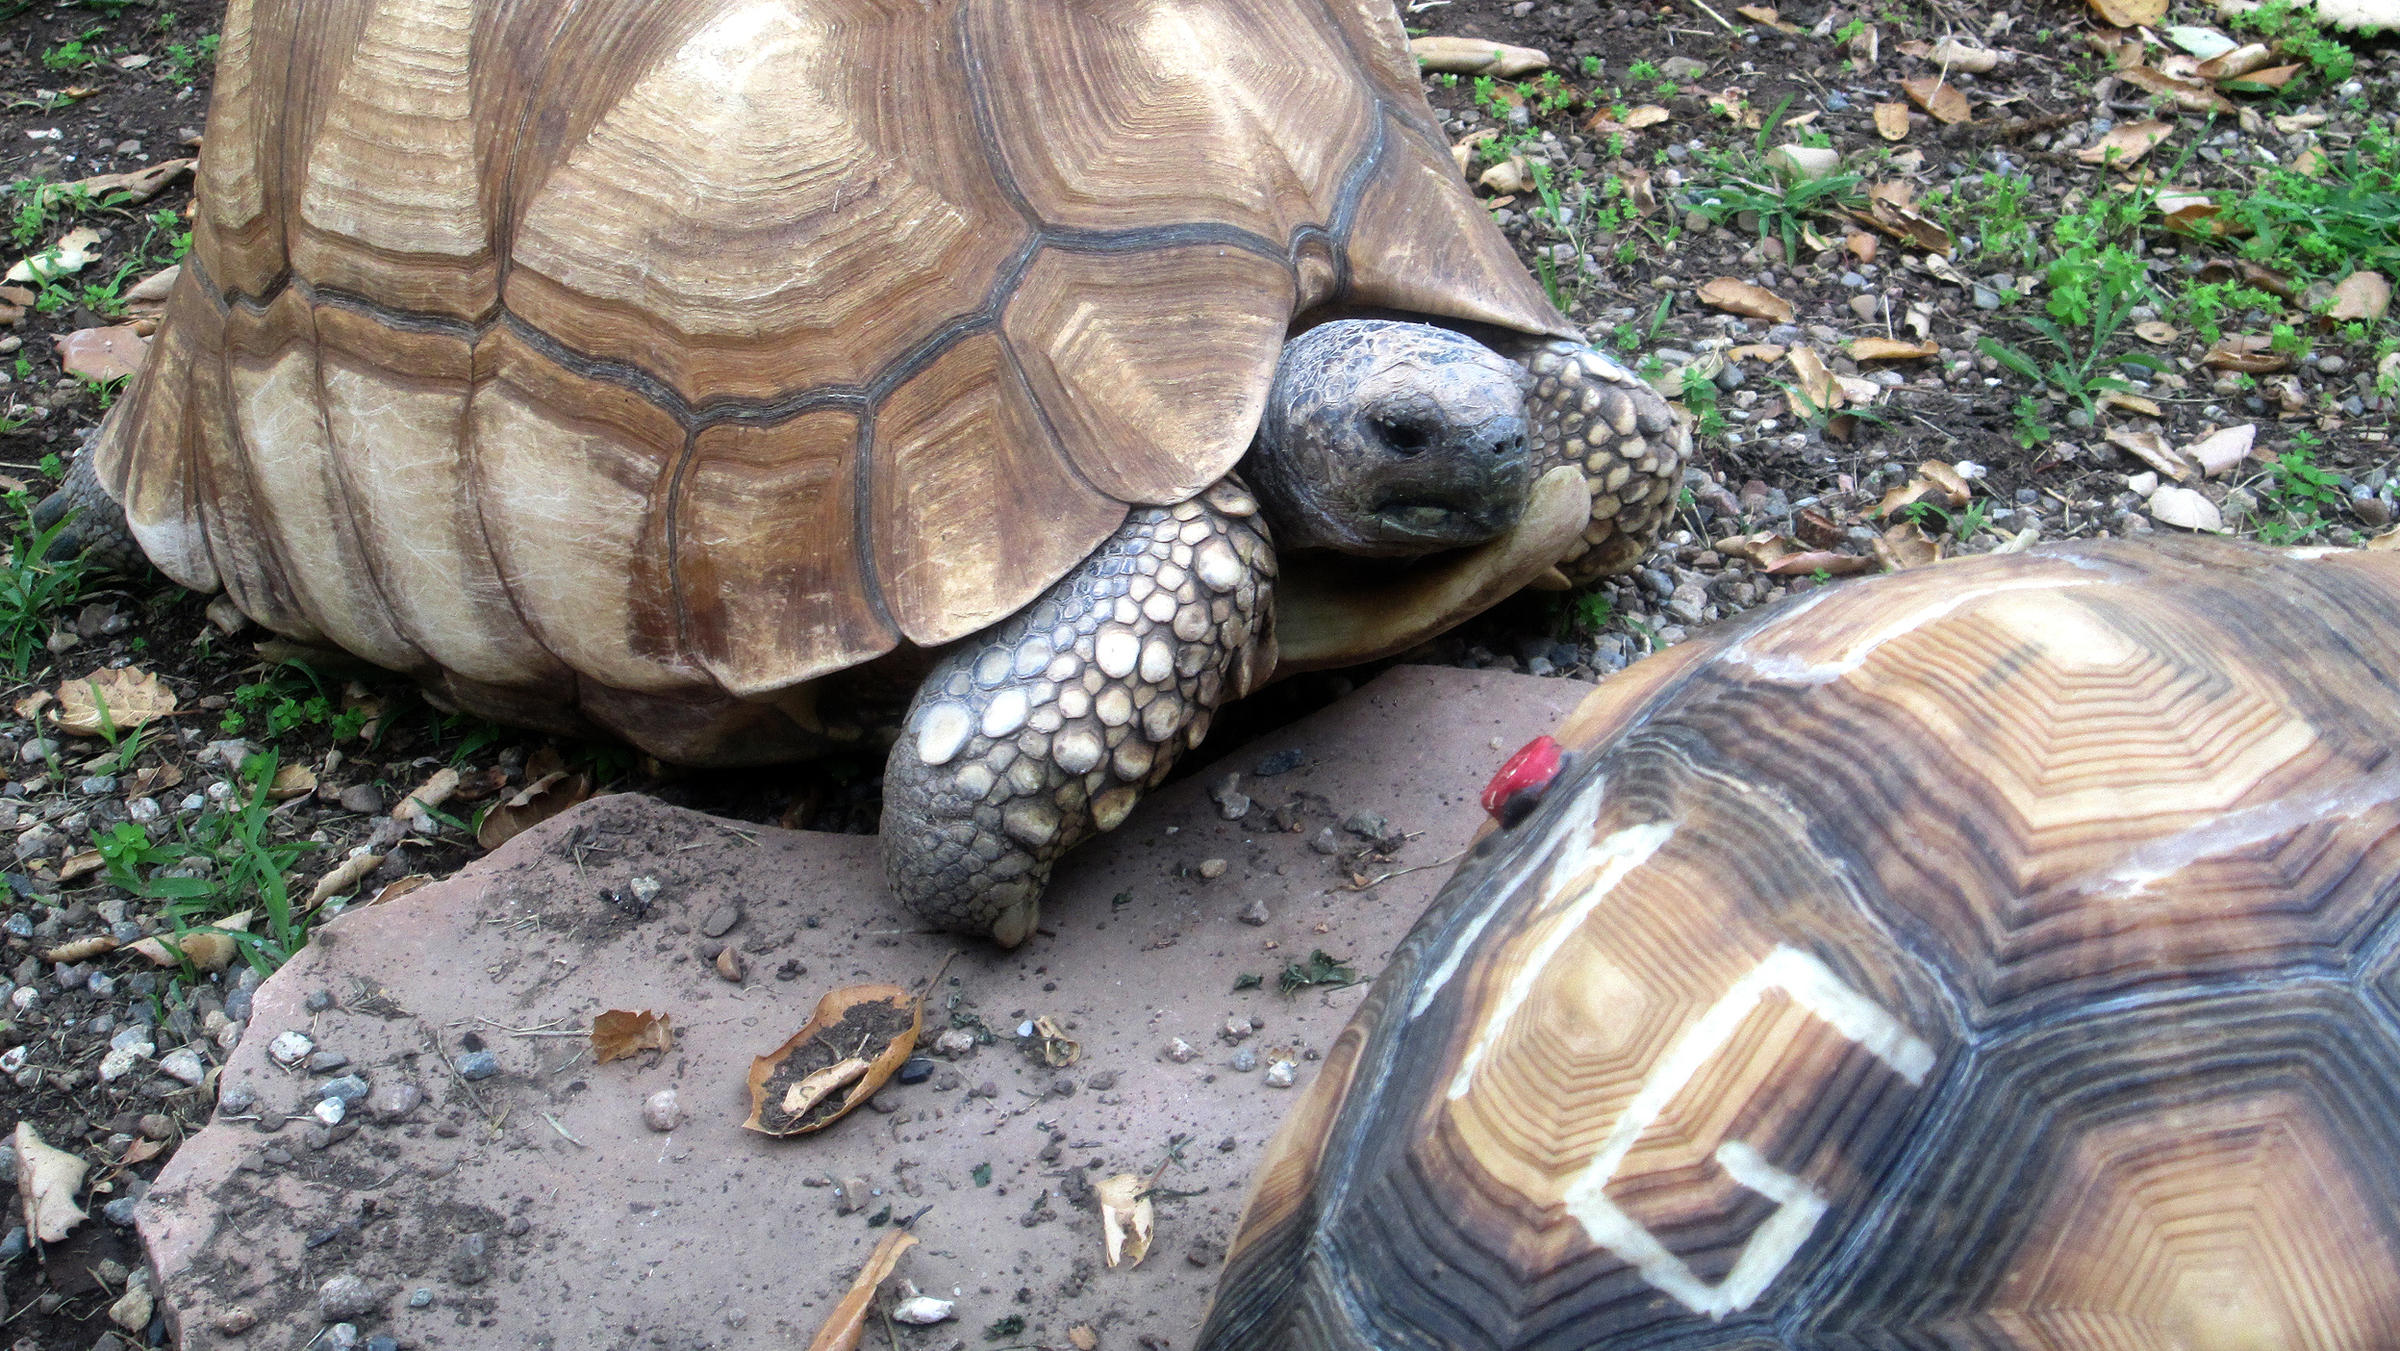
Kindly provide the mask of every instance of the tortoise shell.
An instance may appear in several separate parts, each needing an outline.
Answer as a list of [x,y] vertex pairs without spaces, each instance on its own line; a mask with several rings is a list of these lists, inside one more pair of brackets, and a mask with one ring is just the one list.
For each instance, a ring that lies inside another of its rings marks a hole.
[[102,435],[99,472],[150,557],[187,587],[219,588],[267,627],[427,677],[456,701],[514,721],[553,722],[573,707],[655,751],[689,760],[768,758],[771,721],[734,711],[906,645],[942,645],[1017,610],[1105,539],[1133,505],[1180,502],[1230,471],[1249,443],[1294,317],[1316,310],[1389,310],[1537,334],[1570,333],[1459,179],[1389,0],[906,0],[231,0],[199,177],[194,246],[147,368]]
[[1587,699],[1560,734],[1569,762],[1527,820],[1485,836],[1382,975],[1260,1168],[1201,1347],[1484,1351],[1783,1348],[2356,1348],[2400,1346],[2400,708],[2400,553],[2305,556],[2189,539],[2153,548],[2107,543],[1942,566],[1818,593],[1745,627],[1641,665]]

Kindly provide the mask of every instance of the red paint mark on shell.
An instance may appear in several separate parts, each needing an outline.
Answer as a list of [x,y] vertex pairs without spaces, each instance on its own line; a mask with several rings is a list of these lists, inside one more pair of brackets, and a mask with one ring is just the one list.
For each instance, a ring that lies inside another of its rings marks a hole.
[[1546,788],[1563,766],[1563,750],[1552,736],[1544,735],[1535,738],[1512,755],[1490,780],[1480,797],[1481,805],[1488,815],[1498,818],[1509,801],[1520,793],[1531,792],[1537,793]]

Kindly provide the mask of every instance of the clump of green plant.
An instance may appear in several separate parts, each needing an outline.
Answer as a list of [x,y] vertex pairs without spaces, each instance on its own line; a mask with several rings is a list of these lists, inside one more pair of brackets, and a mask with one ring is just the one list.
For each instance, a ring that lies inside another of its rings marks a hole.
[[1976,499],[1955,510],[1949,510],[1929,501],[1921,500],[1904,505],[1895,513],[1898,519],[1916,523],[1922,528],[1931,523],[1938,532],[1945,532],[1957,543],[1964,544],[1990,526],[1990,504],[1982,499]]
[[1719,391],[1714,379],[1686,367],[1681,384],[1681,400],[1695,418],[1694,435],[1698,440],[1707,441],[1721,437],[1727,429],[1727,423],[1720,406]]
[[2272,294],[2238,281],[2194,281],[2184,287],[2176,306],[2177,312],[2192,326],[2203,340],[2212,344],[2221,339],[2229,323],[2242,314],[2255,310],[2271,314],[2279,311],[2282,302]]
[[2263,4],[2247,11],[2237,11],[2229,15],[2229,25],[2237,31],[2254,33],[2270,42],[2278,52],[2305,62],[2324,83],[2335,86],[2348,79],[2355,69],[2356,57],[2348,45],[2319,26],[2312,9],[2293,0],[2268,0]]
[[40,58],[44,68],[61,72],[71,72],[97,65],[106,59],[106,50],[91,41],[104,31],[101,26],[96,25],[44,52]]
[[2269,469],[2261,506],[2274,513],[2274,519],[2260,521],[2257,537],[2268,544],[2289,544],[2325,530],[2330,515],[2342,505],[2338,477],[2317,464],[2315,457],[2317,437],[2305,429],[2294,429],[2291,445]]
[[2039,235],[2025,208],[2032,181],[2024,176],[1988,171],[1977,177],[1927,195],[1926,206],[1944,210],[1948,231],[1970,256],[2028,267],[2038,260],[2040,249]]
[[2049,352],[2042,357],[1987,336],[1980,341],[1981,350],[2024,378],[2053,387],[2090,413],[2102,393],[2131,389],[2130,382],[2108,367],[2136,366],[2155,371],[2164,363],[2145,353],[2108,354],[2134,308],[2157,298],[2140,250],[2139,225],[2147,208],[2147,193],[2105,193],[2060,218],[2053,231],[2054,256],[2043,272],[2048,293],[2043,314],[2025,318]]
[[34,503],[28,492],[7,492],[4,507],[10,518],[12,537],[5,566],[0,568],[0,651],[4,651],[10,674],[19,681],[29,676],[47,652],[47,641],[59,614],[79,603],[86,581],[87,566],[81,558],[53,562],[46,556],[70,522],[66,518],[45,528],[34,522]]
[[1306,962],[1291,962],[1284,967],[1278,978],[1279,989],[1286,995],[1294,994],[1302,989],[1317,986],[1339,988],[1359,983],[1356,971],[1343,960],[1331,956],[1321,950],[1313,950]]
[[365,708],[340,709],[313,669],[295,661],[274,669],[266,679],[237,686],[220,721],[220,729],[228,735],[257,734],[271,740],[298,730],[321,728],[337,741],[355,738],[371,715]]
[[167,62],[165,77],[169,82],[180,86],[192,83],[201,67],[213,63],[222,39],[216,32],[203,35],[191,44],[171,43],[164,49]]
[[2299,282],[2344,276],[2354,270],[2400,271],[2400,126],[2388,120],[2370,124],[2339,157],[2326,160],[2313,175],[2280,166],[2268,169],[2255,189],[2225,199],[2220,205],[2241,236],[2236,246],[2241,255]]
[[1780,239],[1786,260],[1799,258],[1801,235],[1808,219],[1863,205],[1862,174],[1852,169],[1811,178],[1779,172],[1767,162],[1767,152],[1792,100],[1787,96],[1764,122],[1748,150],[1707,150],[1696,157],[1706,176],[1691,192],[1688,203],[1703,217],[1720,226],[1750,214],[1755,220],[1758,237]]
[[163,903],[160,912],[176,935],[209,928],[243,911],[254,912],[249,932],[228,932],[247,961],[262,972],[275,970],[306,942],[309,917],[292,906],[286,877],[309,846],[280,833],[289,826],[274,815],[268,794],[279,763],[272,752],[248,757],[233,779],[234,791],[174,827],[154,835],[149,824],[123,821],[91,836],[110,883],[138,897]]

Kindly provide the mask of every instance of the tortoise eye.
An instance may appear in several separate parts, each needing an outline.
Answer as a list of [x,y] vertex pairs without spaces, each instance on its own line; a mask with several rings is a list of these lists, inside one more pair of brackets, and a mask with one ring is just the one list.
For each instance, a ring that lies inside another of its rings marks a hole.
[[1530,741],[1507,760],[1484,788],[1480,801],[1483,809],[1506,829],[1520,822],[1536,807],[1565,764],[1565,754],[1556,739],[1544,734]]

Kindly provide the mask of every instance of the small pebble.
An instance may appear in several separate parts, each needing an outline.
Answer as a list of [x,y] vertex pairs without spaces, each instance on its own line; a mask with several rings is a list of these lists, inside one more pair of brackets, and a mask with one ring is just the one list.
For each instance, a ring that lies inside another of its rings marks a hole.
[[[187,1046],[170,1052],[159,1061],[159,1068],[169,1076],[189,1085],[198,1085],[206,1076],[207,1066],[198,1052]],[[226,1095],[224,1102],[228,1110],[239,1113],[254,1102],[248,1093],[238,1091]],[[244,1100],[239,1108],[231,1106],[237,1095]]]
[[335,1001],[333,994],[330,990],[321,988],[310,992],[304,997],[304,1004],[309,1012],[325,1012],[332,1008]]
[[1254,1048],[1243,1046],[1235,1051],[1229,1062],[1229,1067],[1236,1072],[1245,1073],[1255,1070],[1258,1066],[1258,1056]]
[[255,1093],[246,1088],[236,1087],[227,1089],[220,1095],[219,1108],[221,1112],[231,1115],[245,1115],[258,1103]]
[[1255,899],[1236,916],[1242,923],[1253,926],[1262,926],[1269,922],[1271,916],[1268,908],[1263,899]]
[[904,1085],[911,1085],[923,1082],[931,1077],[935,1068],[935,1062],[927,1056],[912,1056],[903,1062],[896,1075],[897,1081]]
[[0,1266],[12,1264],[29,1250],[29,1232],[23,1224],[12,1227],[4,1237],[0,1237]]
[[348,1104],[340,1098],[325,1098],[315,1103],[311,1109],[311,1115],[328,1127],[339,1125],[346,1116]]
[[1162,1050],[1162,1056],[1173,1063],[1188,1063],[1197,1056],[1197,1050],[1193,1045],[1181,1038],[1175,1038],[1170,1040]]
[[461,1077],[470,1081],[478,1081],[492,1077],[498,1073],[500,1067],[495,1054],[487,1050],[482,1050],[468,1053],[459,1057],[456,1063],[457,1070]]
[[1198,866],[1198,875],[1205,880],[1214,880],[1223,876],[1229,867],[1227,861],[1222,858],[1211,858],[1202,861]]
[[680,1122],[680,1109],[675,1088],[666,1088],[649,1095],[643,1105],[643,1119],[646,1126],[653,1131],[666,1132],[674,1130]]
[[973,1034],[963,1029],[954,1028],[945,1031],[936,1039],[935,1046],[936,1053],[949,1058],[956,1058],[972,1054],[977,1044]]
[[1263,1079],[1266,1086],[1273,1088],[1287,1088],[1292,1086],[1295,1080],[1296,1066],[1291,1060],[1279,1058],[1269,1064]]
[[369,1096],[370,1086],[366,1079],[356,1074],[347,1074],[327,1081],[319,1088],[320,1097],[340,1100],[347,1104],[355,1103]]
[[1258,777],[1272,777],[1291,772],[1300,768],[1304,762],[1303,752],[1296,748],[1286,748],[1262,758],[1255,767],[1253,772]]
[[1329,826],[1320,829],[1310,841],[1310,847],[1319,854],[1329,856],[1339,853],[1341,846],[1338,838],[1333,828]]
[[422,1308],[429,1307],[434,1301],[434,1292],[429,1288],[420,1287],[414,1290],[411,1294],[408,1301],[410,1308]]
[[268,1050],[270,1057],[280,1064],[288,1067],[298,1064],[307,1058],[314,1049],[314,1043],[308,1036],[296,1031],[287,1031],[277,1035],[269,1045]]
[[229,1336],[240,1336],[256,1326],[257,1319],[255,1314],[245,1308],[237,1306],[220,1313],[214,1321],[214,1328],[219,1334]]
[[103,1215],[109,1222],[123,1226],[129,1226],[134,1223],[135,1209],[138,1204],[138,1198],[131,1196],[125,1196],[108,1201],[102,1208]]
[[740,905],[730,902],[713,908],[701,923],[701,932],[708,937],[721,937],[741,921],[743,911]]
[[365,1316],[374,1312],[381,1305],[381,1299],[370,1284],[357,1275],[345,1273],[326,1280],[318,1290],[318,1304],[323,1320],[330,1323]]
[[379,1120],[389,1122],[408,1116],[423,1100],[422,1090],[412,1082],[388,1080],[372,1089],[367,1101],[368,1110]]
[[347,1055],[338,1051],[320,1050],[308,1056],[306,1064],[307,1073],[316,1074],[335,1074],[347,1067],[350,1061]]

